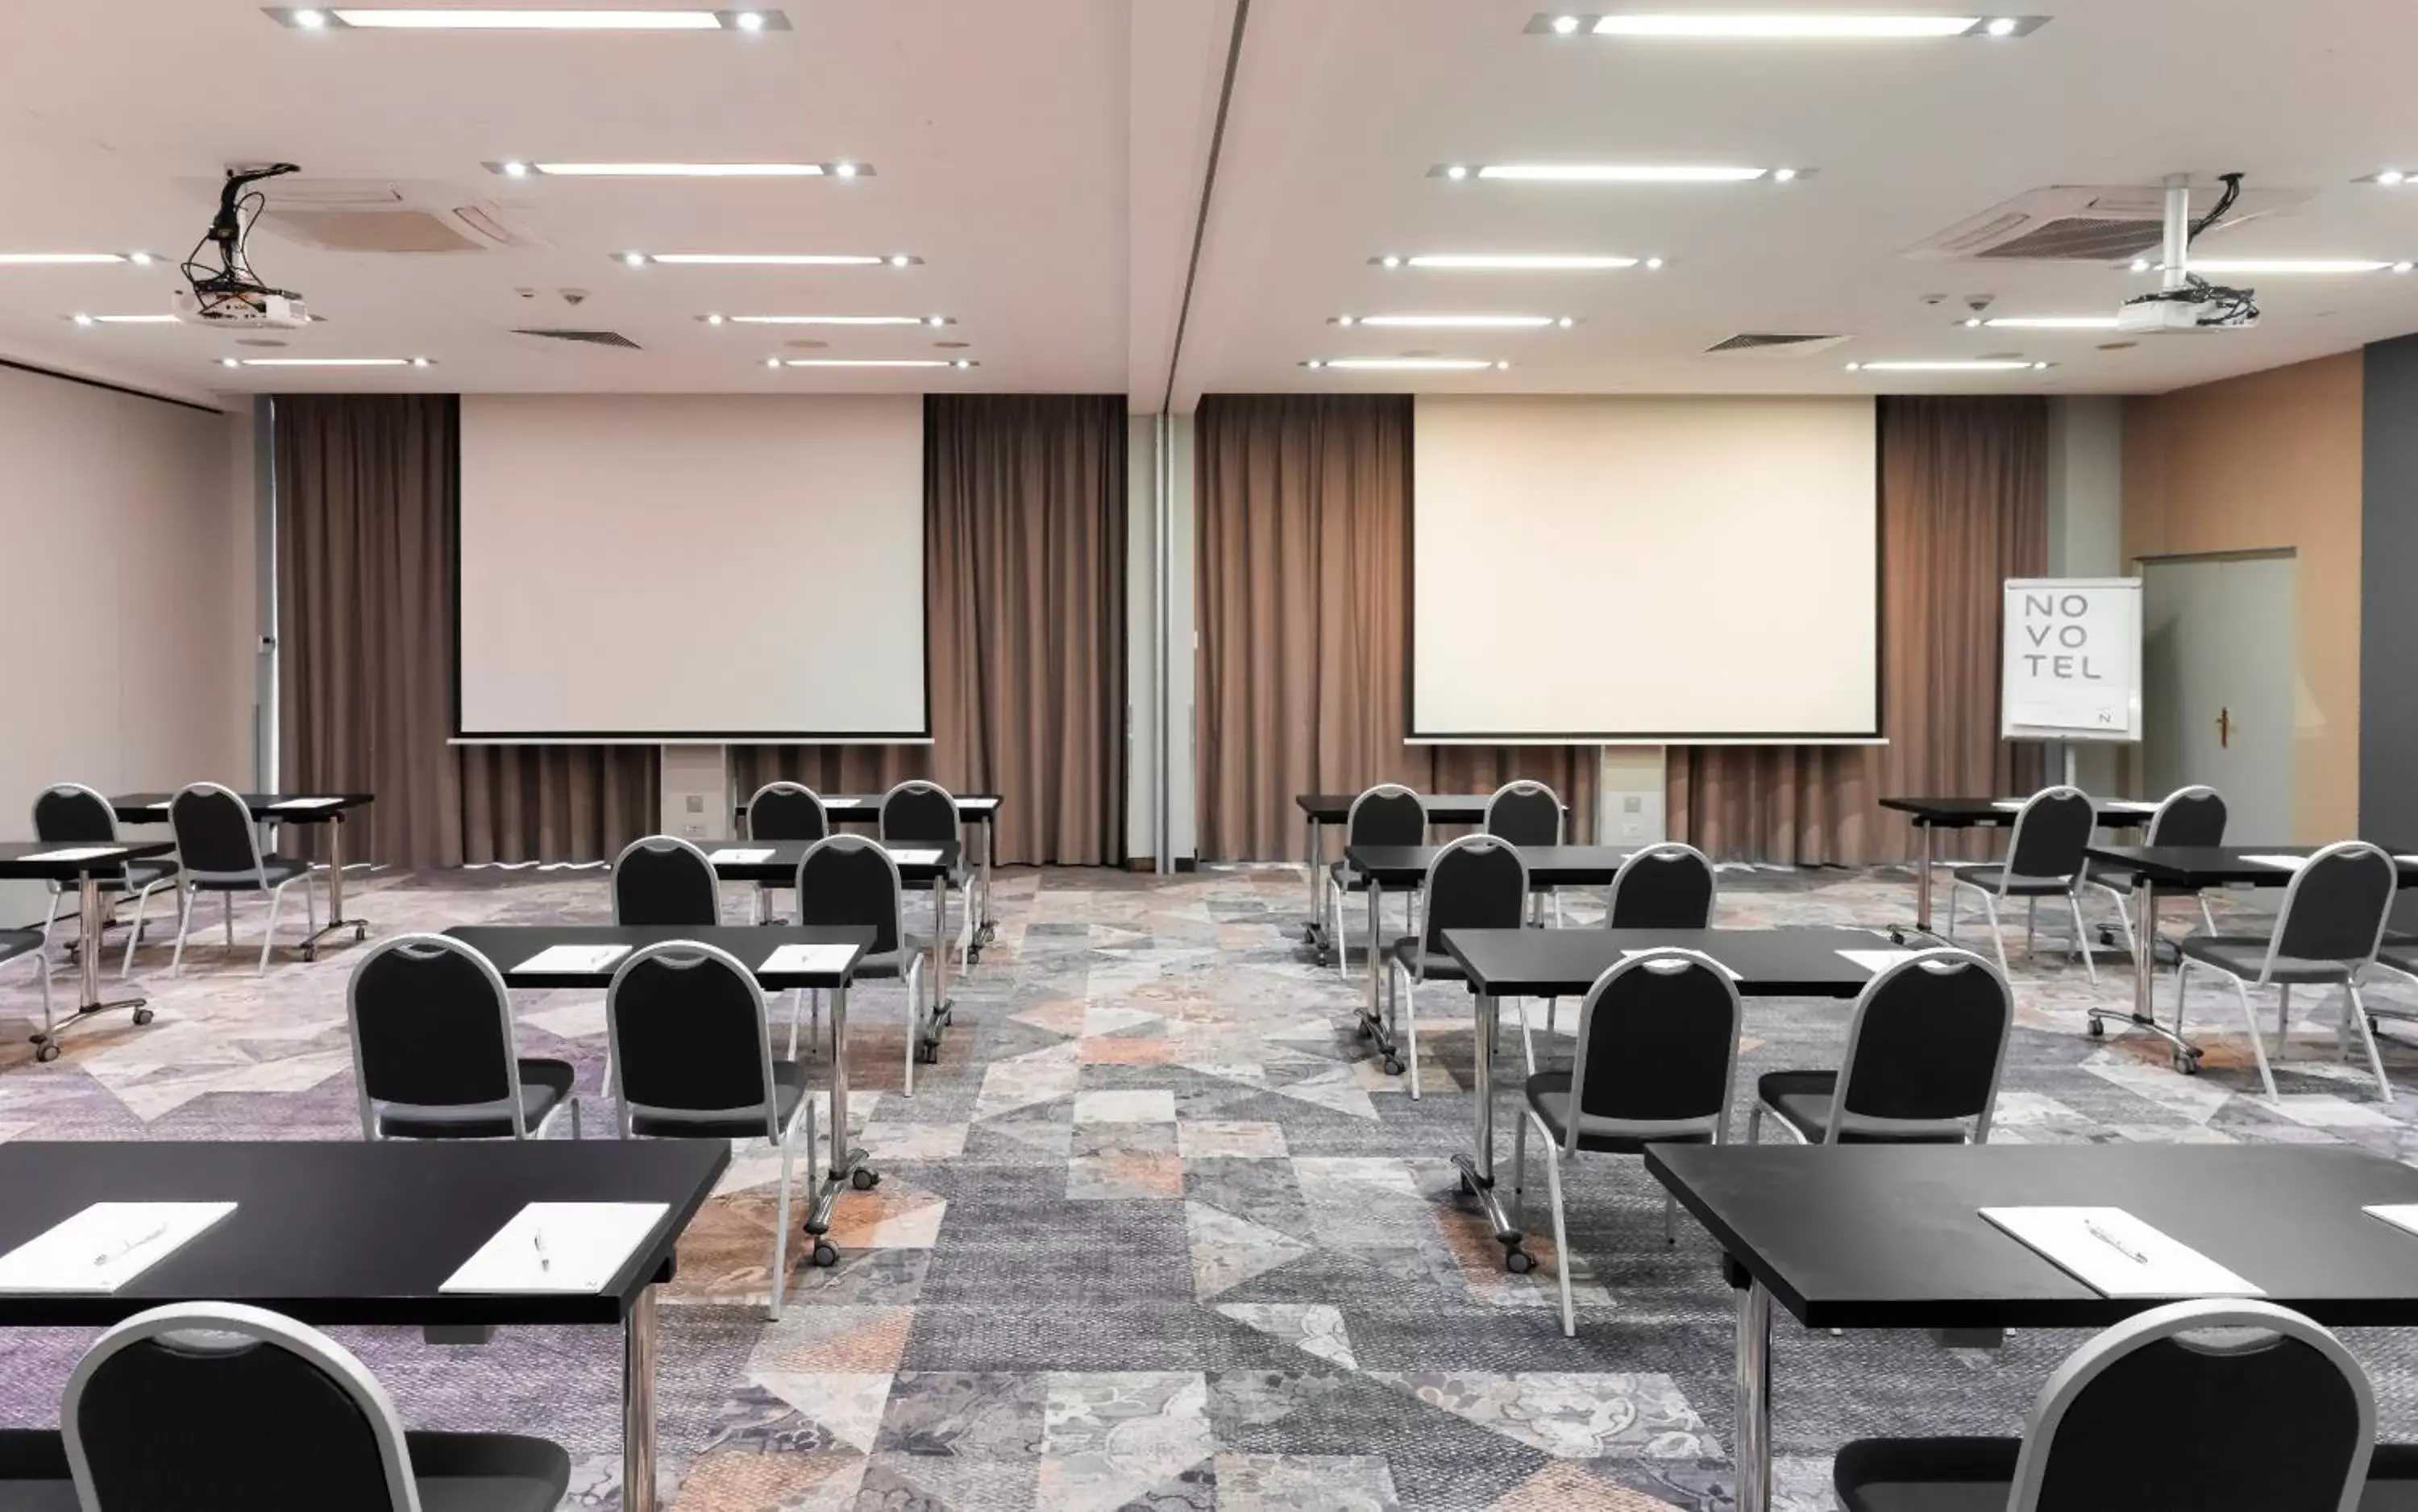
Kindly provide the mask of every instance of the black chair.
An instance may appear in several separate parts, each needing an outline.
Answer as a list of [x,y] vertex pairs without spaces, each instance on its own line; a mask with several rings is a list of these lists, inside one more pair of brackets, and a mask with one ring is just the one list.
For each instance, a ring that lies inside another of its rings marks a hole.
[[2096,984],[2095,961],[2086,940],[2080,908],[2080,893],[2087,872],[2086,851],[2096,825],[2097,805],[2077,788],[2057,785],[2035,793],[2018,811],[2005,863],[1964,867],[1951,874],[1947,926],[1948,938],[1954,939],[1958,898],[1968,890],[1982,900],[2001,972],[2010,970],[1999,929],[1997,904],[2019,897],[2027,902],[2027,953],[2031,951],[2035,936],[2038,899],[2063,896],[2070,906],[2073,951],[2082,958],[2090,980]]
[[815,1145],[814,1113],[803,1065],[771,1054],[768,1009],[760,987],[748,969],[727,952],[693,941],[666,941],[634,951],[608,984],[606,1002],[610,1061],[620,1137],[737,1139],[765,1138],[779,1150],[781,1162],[770,1275],[769,1318],[780,1318],[788,1276],[786,1258],[795,1134],[803,1123],[811,1173]]
[[[1466,972],[1443,948],[1443,933],[1449,928],[1523,928],[1529,895],[1527,869],[1515,846],[1492,835],[1474,834],[1454,840],[1436,854],[1420,887],[1419,934],[1396,939],[1385,954],[1387,1031],[1392,1032],[1398,1003],[1404,1031],[1400,1056],[1388,1052],[1383,1067],[1388,1075],[1400,1075],[1407,1057],[1412,1099],[1421,1097],[1416,1027],[1416,988],[1428,980],[1466,982]],[[1479,1023],[1477,1033],[1493,1033],[1494,1024]]]
[[1854,1441],[1834,1460],[1832,1487],[1844,1512],[2337,1512],[2403,1506],[2407,1489],[2369,1475],[2377,1409],[2365,1372],[2332,1334],[2301,1315],[2261,1300],[2208,1299],[2173,1303],[2132,1317],[2089,1339],[2054,1373],[2032,1405],[2022,1439],[1968,1438]]
[[[1379,784],[1357,794],[1346,813],[1345,848],[1354,846],[1421,846],[1427,839],[1426,806],[1415,791],[1398,784]],[[1370,880],[1351,867],[1348,859],[1338,859],[1328,869],[1325,936],[1335,950],[1338,974],[1348,978],[1348,950],[1343,923],[1343,907],[1348,893],[1369,893]],[[1379,969],[1380,922],[1373,907],[1369,916],[1370,969],[1373,972]]]
[[722,921],[719,887],[713,864],[701,848],[688,839],[655,834],[634,841],[621,851],[613,865],[611,883],[615,924],[629,925],[695,927],[718,925]]
[[1710,927],[1717,893],[1716,870],[1707,857],[1693,846],[1674,842],[1652,845],[1625,858],[1609,887],[1606,904],[1606,928],[1698,930]]
[[[956,800],[947,789],[927,780],[907,780],[895,785],[881,799],[879,811],[879,834],[883,844],[914,847],[943,847],[960,842],[962,828]],[[964,894],[959,929],[955,939],[961,970],[969,970],[976,923],[987,901],[979,894],[979,876],[965,863],[962,848],[948,878],[948,887]],[[945,891],[936,899],[932,931],[936,943],[945,930]]]
[[[1576,1054],[1570,1071],[1529,1075],[1524,1088],[1526,1105],[1515,1142],[1514,1196],[1523,1195],[1526,1134],[1533,1123],[1548,1153],[1549,1193],[1558,1262],[1564,1333],[1575,1336],[1560,1164],[1564,1154],[1589,1153],[1640,1154],[1654,1142],[1725,1143],[1742,1012],[1737,987],[1725,971],[1698,952],[1656,949],[1624,961],[1600,974],[1581,1002]],[[1664,1237],[1672,1242],[1674,1199],[1665,1191]]]
[[2396,865],[2389,854],[2370,843],[2351,841],[2326,846],[2301,866],[2288,886],[2270,936],[2189,936],[2182,940],[2177,971],[2178,1033],[2181,1031],[2186,977],[2195,965],[2230,980],[2240,1000],[2266,1096],[2273,1101],[2277,1090],[2248,988],[2272,985],[2278,989],[2277,1060],[2286,1054],[2291,989],[2295,985],[2342,986],[2347,1000],[2337,1028],[2337,1049],[2347,1056],[2349,1028],[2355,1023],[2364,1041],[2380,1099],[2390,1102],[2393,1095],[2361,991],[2360,977],[2377,959],[2398,885]]
[[[904,1095],[913,1096],[914,1065],[919,1057],[937,1061],[939,1010],[926,1007],[924,957],[932,941],[907,934],[904,920],[905,889],[895,863],[884,847],[862,836],[836,833],[810,847],[802,858],[794,882],[801,925],[871,927],[876,936],[853,972],[854,980],[902,980],[907,989],[909,1019],[904,1070]],[[789,1053],[795,1054],[798,1022],[793,1003]],[[812,994],[816,1031],[819,1031],[819,992]]]
[[179,971],[196,892],[221,893],[227,947],[234,947],[233,895],[243,892],[267,895],[269,905],[257,971],[265,974],[273,942],[278,911],[286,888],[303,883],[309,940],[316,936],[315,896],[309,886],[310,868],[305,861],[263,854],[248,806],[238,795],[218,783],[195,783],[178,791],[170,802],[170,822],[180,863],[178,928],[171,972]]
[[66,1456],[84,1512],[553,1512],[568,1490],[571,1468],[567,1451],[553,1443],[514,1434],[405,1432],[390,1399],[357,1357],[319,1331],[254,1306],[195,1302],[155,1308],[119,1322],[98,1339],[69,1378],[61,1409]]
[[1762,1117],[1768,1110],[1803,1143],[1986,1143],[2014,1009],[2007,978],[1982,956],[1962,949],[1923,950],[1881,970],[1858,998],[1840,1071],[1780,1071],[1762,1076],[1749,1123],[1749,1142],[1758,1142]]
[[[1565,809],[1557,795],[1547,785],[1531,780],[1514,780],[1500,787],[1487,799],[1482,832],[1522,848],[1554,847],[1563,844]],[[1543,924],[1543,905],[1550,899],[1556,926],[1562,923],[1559,889],[1551,883],[1532,883],[1531,893],[1535,902],[1534,922]]]
[[[2190,786],[2175,790],[2159,803],[2147,828],[2144,845],[2212,848],[2223,846],[2228,813],[2224,799],[2211,787]],[[2115,907],[2129,954],[2136,963],[2143,961],[2129,905],[2141,886],[2136,873],[2121,867],[2100,868],[2094,864],[2088,876],[2088,885],[2106,894]],[[2204,893],[2195,890],[2190,894],[2199,907],[2206,933],[2214,936],[2217,930]],[[2160,884],[2160,902],[2177,893],[2168,884]],[[2151,924],[2154,952],[2154,920]]]
[[492,962],[472,947],[443,935],[411,934],[385,939],[358,962],[350,976],[346,998],[359,1103],[364,1138],[525,1138],[543,1136],[552,1120],[568,1107],[574,1139],[581,1134],[574,1068],[565,1061],[517,1057],[513,1016],[505,982]]
[[[118,844],[119,838],[114,806],[95,788],[67,782],[51,787],[36,798],[32,816],[36,839],[47,844]],[[180,867],[173,857],[128,863],[95,878],[99,889],[114,909],[117,898],[130,895],[136,902],[119,973],[122,980],[129,974],[152,893],[174,886]],[[75,886],[54,881],[47,884],[52,899],[44,933],[54,931],[61,901]],[[81,949],[99,948],[99,940],[79,941]]]
[[[828,813],[819,795],[804,785],[788,781],[773,781],[759,787],[749,801],[744,820],[748,840],[814,842],[831,833]],[[760,924],[772,912],[771,898],[779,883],[758,883],[755,898],[755,920]]]

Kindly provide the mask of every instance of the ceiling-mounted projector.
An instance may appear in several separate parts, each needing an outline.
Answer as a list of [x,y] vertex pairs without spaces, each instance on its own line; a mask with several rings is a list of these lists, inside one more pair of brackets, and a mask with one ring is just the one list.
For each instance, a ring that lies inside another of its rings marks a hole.
[[219,207],[208,229],[181,266],[189,286],[174,296],[174,312],[204,324],[295,328],[309,325],[309,317],[300,294],[266,285],[251,269],[246,248],[250,231],[266,200],[252,185],[261,180],[299,171],[296,164],[279,162],[256,168],[228,170],[222,189]]
[[2200,235],[2217,223],[2239,198],[2242,173],[2220,175],[2226,190],[2210,213],[2195,223],[2190,219],[2188,176],[2169,175],[2165,181],[2165,227],[2161,290],[2128,300],[2118,311],[2118,328],[2122,333],[2137,335],[2206,332],[2254,328],[2260,317],[2254,291],[2215,285],[2188,270],[2189,247]]

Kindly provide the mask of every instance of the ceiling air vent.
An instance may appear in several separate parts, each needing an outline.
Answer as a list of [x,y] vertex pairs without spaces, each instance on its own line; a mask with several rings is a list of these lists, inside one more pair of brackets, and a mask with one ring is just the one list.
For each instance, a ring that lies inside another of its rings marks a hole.
[[[327,178],[306,176],[268,181],[257,187],[263,200],[259,219],[266,231],[294,244],[344,252],[454,252],[544,245],[542,239],[512,222],[500,206],[437,181]],[[217,179],[183,179],[184,188],[214,204],[219,191]]]
[[574,344],[640,350],[639,344],[619,332],[603,329],[566,328],[515,328],[513,334]]
[[1805,355],[1828,349],[1848,341],[1850,337],[1841,334],[1747,332],[1733,335],[1706,349],[1707,355],[1756,354],[1771,356]]
[[[2156,251],[2162,240],[2163,191],[2156,186],[2098,187],[2061,186],[2032,191],[1989,208],[1909,249],[1905,256],[1926,259],[2119,263]],[[2290,208],[2313,197],[2313,190],[2246,189],[2212,236],[2220,237],[2237,223]],[[2196,217],[2211,210],[2222,189],[2212,186],[2192,191],[2192,211]]]

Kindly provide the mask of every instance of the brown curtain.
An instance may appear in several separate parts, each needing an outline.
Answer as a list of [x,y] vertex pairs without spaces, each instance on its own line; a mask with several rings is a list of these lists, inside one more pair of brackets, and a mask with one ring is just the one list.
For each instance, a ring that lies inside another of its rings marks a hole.
[[[1873,747],[1671,747],[1666,758],[1667,831],[1722,859],[1854,865],[1909,859],[1919,850],[1910,826],[1876,805],[1885,795],[1968,796],[2031,791],[2043,780],[2043,748],[1998,739],[1999,621],[2002,580],[2043,573],[2046,558],[2047,404],[2039,397],[1889,397],[1879,405],[1879,502],[1882,535],[1882,705],[1887,745]],[[1982,854],[1990,842],[1984,831],[1943,842],[1950,854]]]
[[[299,791],[369,790],[378,801],[353,821],[369,832],[349,831],[348,856],[408,867],[457,865],[466,861],[595,860],[655,826],[654,756],[649,747],[451,747],[458,491],[458,405],[451,395],[298,395],[273,400],[280,682],[281,787]],[[283,844],[305,845],[312,832],[298,826]]]
[[825,792],[876,792],[907,776],[929,777],[958,792],[1000,792],[996,859],[1003,863],[1117,864],[1125,859],[1125,408],[1122,396],[932,396],[926,401],[926,554],[933,740],[931,746],[736,746],[730,749],[734,784],[742,794],[777,776],[804,782]]
[[1404,744],[1413,401],[1407,396],[1209,396],[1196,415],[1199,848],[1202,860],[1299,859],[1303,821],[1293,796],[1307,791],[1353,792],[1379,781],[1399,781],[1427,792],[1486,791],[1517,775],[1548,782],[1572,808],[1581,839],[1594,807],[1595,764],[1592,747],[1416,747]]

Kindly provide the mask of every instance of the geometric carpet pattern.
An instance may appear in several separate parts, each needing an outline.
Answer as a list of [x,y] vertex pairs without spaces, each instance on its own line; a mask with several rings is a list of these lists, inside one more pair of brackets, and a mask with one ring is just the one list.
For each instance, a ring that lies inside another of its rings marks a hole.
[[[851,1123],[884,1180],[836,1209],[837,1267],[818,1271],[793,1242],[784,1319],[763,1319],[776,1166],[759,1143],[738,1145],[729,1175],[686,1235],[660,1321],[663,1498],[681,1512],[1493,1508],[1710,1512],[1730,1506],[1732,1300],[1700,1230],[1663,1243],[1660,1192],[1632,1159],[1584,1156],[1567,1169],[1579,1336],[1562,1336],[1541,1190],[1527,1210],[1536,1273],[1508,1275],[1487,1228],[1455,1195],[1450,1155],[1469,1142],[1473,1016],[1461,987],[1433,985],[1421,1000],[1422,1101],[1378,1066],[1350,1027],[1361,983],[1310,964],[1300,943],[1305,884],[1299,868],[1253,866],[1161,878],[1084,869],[1004,869],[997,877],[998,939],[955,988],[956,1011],[940,1057],[903,1096],[904,996],[882,983],[851,994]],[[23,1034],[37,1001],[21,973],[0,985],[0,1138],[354,1138],[358,1132],[343,1005],[351,945],[253,977],[260,911],[243,909],[230,956],[211,915],[176,979],[161,938],[138,954],[159,1019],[79,1026],[58,1062],[37,1065]],[[2275,1105],[2257,1093],[2236,1000],[2211,983],[2192,995],[2204,1074],[2180,1077],[2153,1040],[2083,1033],[2083,1007],[2129,1000],[2130,968],[2103,965],[2097,985],[2048,941],[2030,958],[2012,932],[2018,1008],[1993,1138],[2002,1141],[2354,1143],[2397,1159],[2418,1156],[2418,1048],[2388,1019],[2385,1052],[2400,1095],[2380,1104],[2362,1066],[2337,1061],[2332,1001],[2302,1006]],[[2011,1432],[2077,1334],[2019,1333],[1997,1350],[1947,1350],[1921,1334],[1808,1332],[1780,1317],[1773,1363],[1779,1505],[1829,1508],[1828,1458],[1844,1439],[1877,1432]],[[504,1428],[553,1437],[574,1453],[574,1507],[619,1505],[618,1334],[601,1329],[506,1329],[486,1345],[430,1345],[410,1330],[345,1329],[413,1428]],[[599,872],[377,877],[350,889],[376,932],[609,917]],[[1905,872],[1724,870],[1720,923],[1884,924],[1910,911]],[[1836,1065],[1848,1005],[1828,1000],[1749,1000],[1737,1085],[1769,1070]],[[87,1331],[0,1333],[0,1425],[47,1425]],[[515,994],[522,1053],[571,1059],[593,1098],[605,1054],[601,992]],[[2375,1381],[2384,1435],[2418,1439],[2418,1337],[2396,1330],[2345,1334]],[[1557,1036],[1538,1035],[1540,1059],[1569,1054],[1569,1003]],[[1569,923],[1600,916],[1573,892]]]

